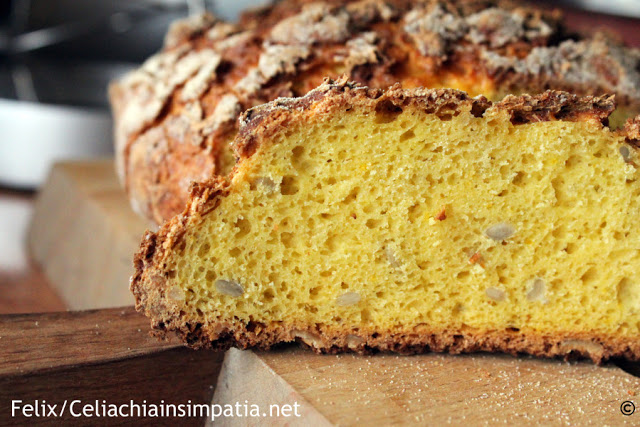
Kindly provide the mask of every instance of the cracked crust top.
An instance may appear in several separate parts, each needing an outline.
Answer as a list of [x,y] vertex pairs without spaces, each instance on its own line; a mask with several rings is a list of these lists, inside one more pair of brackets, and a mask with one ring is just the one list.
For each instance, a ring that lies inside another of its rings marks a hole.
[[[224,324],[203,324],[183,317],[180,308],[171,301],[167,273],[162,269],[173,252],[182,246],[185,232],[199,223],[232,191],[227,179],[218,177],[192,186],[189,201],[183,213],[164,224],[157,233],[147,232],[135,257],[135,272],[131,280],[131,289],[136,299],[136,308],[150,317],[152,326],[159,336],[175,331],[189,346],[224,349],[234,346],[242,348],[256,347],[266,349],[280,342],[298,340],[321,352],[355,351],[360,352],[379,350],[409,353],[429,351],[446,351],[457,353],[475,351],[500,351],[515,354],[523,352],[540,356],[587,357],[598,363],[613,357],[623,357],[636,360],[640,358],[640,343],[633,344],[615,337],[594,340],[587,334],[574,333],[550,335],[515,330],[499,331],[478,331],[470,329],[463,334],[423,327],[413,330],[381,331],[363,328],[359,336],[350,335],[334,328],[284,323],[273,325],[250,325],[240,331],[236,326]],[[251,157],[261,144],[268,144],[272,140],[269,136],[281,129],[283,123],[308,123],[341,111],[358,109],[379,114],[394,114],[405,108],[418,109],[438,116],[444,120],[465,111],[477,117],[489,117],[494,114],[508,114],[515,125],[551,120],[578,121],[601,127],[615,107],[613,96],[581,97],[563,92],[551,91],[535,96],[510,97],[495,105],[482,96],[473,98],[460,91],[449,89],[406,89],[396,86],[385,92],[342,80],[336,81],[328,80],[302,98],[283,98],[247,111],[241,118],[241,129],[233,146],[241,160],[236,167],[242,167],[242,161]],[[622,135],[634,139],[637,135],[637,119],[629,122]]]
[[183,210],[190,182],[225,173],[234,162],[227,147],[237,131],[239,114],[247,109],[280,97],[301,96],[321,83],[324,77],[337,77],[345,73],[350,80],[378,88],[387,88],[399,81],[405,87],[456,87],[497,99],[508,93],[540,92],[547,89],[568,90],[580,95],[615,93],[619,102],[633,110],[640,110],[640,51],[627,48],[602,35],[586,38],[568,34],[563,28],[560,14],[525,7],[517,2],[498,0],[358,0],[299,1],[285,0],[244,15],[238,24],[231,24],[207,15],[174,23],[166,37],[164,48],[141,67],[110,87],[110,93],[116,123],[115,134],[118,173],[137,211],[158,223]]
[[[291,121],[291,112],[316,116],[327,114],[338,109],[360,108],[385,114],[394,114],[407,107],[416,108],[443,118],[458,114],[463,111],[468,111],[479,118],[488,110],[495,112],[503,111],[510,115],[512,123],[517,124],[556,120],[573,121],[589,121],[604,125],[608,124],[608,117],[616,109],[615,95],[610,95],[581,97],[577,95],[560,91],[547,91],[538,95],[507,96],[500,103],[492,103],[483,96],[471,97],[465,92],[453,89],[403,89],[399,83],[387,90],[375,89],[349,82],[344,75],[340,80],[326,79],[324,83],[304,96],[297,98],[282,98],[250,109],[241,115],[239,133],[232,145],[238,159],[249,157],[255,150],[260,141],[268,140],[270,133],[279,131],[281,120]],[[629,135],[636,129],[630,119],[628,125]]]

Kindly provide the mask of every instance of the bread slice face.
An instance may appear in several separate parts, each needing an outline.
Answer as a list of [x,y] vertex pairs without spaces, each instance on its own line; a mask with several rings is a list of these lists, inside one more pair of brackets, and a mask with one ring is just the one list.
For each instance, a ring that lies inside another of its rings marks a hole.
[[246,112],[234,148],[240,160],[229,181],[219,178],[193,187],[188,208],[154,233],[146,234],[136,258],[132,287],[138,309],[146,313],[158,334],[175,331],[191,346],[221,349],[231,347],[267,349],[278,343],[300,341],[320,352],[421,351],[526,353],[549,357],[587,357],[598,363],[613,357],[640,359],[640,226],[640,177],[633,121],[625,131],[614,132],[603,124],[614,107],[612,97],[577,97],[560,91],[535,96],[509,97],[497,104],[458,91],[390,88],[387,92],[329,80],[303,98],[281,99]]

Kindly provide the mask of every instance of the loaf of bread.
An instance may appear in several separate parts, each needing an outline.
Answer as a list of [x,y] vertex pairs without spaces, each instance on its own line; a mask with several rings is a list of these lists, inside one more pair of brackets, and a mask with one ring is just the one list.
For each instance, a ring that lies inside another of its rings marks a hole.
[[189,346],[222,349],[231,347],[267,349],[278,343],[300,341],[320,352],[367,352],[379,350],[406,353],[437,351],[456,353],[478,351],[522,353],[548,357],[587,357],[598,363],[611,358],[640,359],[640,202],[640,117],[615,132],[603,124],[615,107],[611,97],[581,97],[553,90],[537,96],[509,96],[498,104],[451,89],[374,90],[341,81],[326,83],[302,98],[278,100],[245,112],[233,148],[239,160],[230,179],[219,177],[194,186],[186,210],[143,239],[131,285],[138,309],[146,314],[159,334],[176,331]]
[[236,162],[228,146],[237,132],[238,118],[245,109],[282,97],[301,96],[321,83],[324,77],[347,75],[350,80],[383,90],[399,81],[404,87],[455,88],[496,101],[508,94],[538,93],[547,89],[567,90],[580,95],[615,93],[621,109],[613,115],[619,124],[621,117],[640,111],[640,52],[626,47],[602,34],[586,37],[570,34],[562,27],[560,14],[532,9],[510,1],[494,0],[375,0],[314,2],[285,0],[263,9],[248,13],[235,25],[207,15],[178,22],[169,31],[162,51],[148,60],[143,66],[112,85],[110,92],[115,120],[115,135],[118,172],[136,211],[159,224],[183,210],[191,183],[227,173]]

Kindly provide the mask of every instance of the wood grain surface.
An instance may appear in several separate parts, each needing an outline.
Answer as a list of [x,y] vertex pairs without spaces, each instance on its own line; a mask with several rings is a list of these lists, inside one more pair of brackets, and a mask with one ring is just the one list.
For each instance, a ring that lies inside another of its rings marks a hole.
[[75,310],[121,306],[133,304],[133,298],[128,288],[129,278],[133,271],[132,256],[139,246],[141,236],[150,225],[132,211],[115,174],[112,158],[83,162],[63,162],[55,165],[36,201],[34,214],[28,236],[28,247],[33,258],[42,269],[68,308]]
[[[381,354],[370,356],[344,355],[318,355],[302,349],[289,347],[266,353],[254,353],[231,350],[227,353],[214,398],[216,402],[243,400],[301,404],[301,412],[314,421],[313,425],[393,425],[404,424],[429,425],[640,425],[640,412],[627,417],[620,412],[622,402],[631,401],[640,406],[640,380],[613,365],[599,367],[587,362],[566,362],[484,354],[454,356],[439,354],[408,356]],[[287,420],[288,425],[304,425],[305,418]],[[243,425],[230,418],[222,425]]]
[[15,270],[0,270],[0,314],[44,312],[51,312],[63,310],[67,307],[54,289],[48,279],[38,266],[30,263],[25,267]]
[[149,335],[149,320],[131,307],[100,310],[0,316],[0,345],[0,375],[23,374],[98,362],[106,362],[126,358],[130,358],[182,346],[178,341],[161,342]]
[[188,403],[210,404],[223,357],[222,353],[189,350],[174,341],[161,342],[149,336],[147,319],[129,307],[94,311],[0,316],[0,425],[48,424],[53,425],[137,425],[141,423],[159,425],[204,425],[203,417],[181,418],[110,418],[74,418],[69,406],[62,417],[24,417],[20,412],[12,413],[12,401],[20,400],[25,404],[38,401],[63,406],[65,401],[70,405],[74,400],[83,402],[74,406],[76,414],[84,404],[127,404],[130,400],[140,404],[144,402],[157,404],[163,402],[177,404]]
[[26,233],[33,210],[34,193],[26,191],[13,191],[5,189],[0,189],[0,313],[14,313],[56,311],[65,309],[63,302],[51,287],[45,276],[35,264],[29,260],[26,247]]

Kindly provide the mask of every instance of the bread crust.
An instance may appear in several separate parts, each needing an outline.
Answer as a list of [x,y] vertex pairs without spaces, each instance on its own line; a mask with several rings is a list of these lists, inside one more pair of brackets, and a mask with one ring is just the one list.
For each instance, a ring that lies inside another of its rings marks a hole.
[[114,113],[117,169],[135,210],[158,224],[180,212],[186,203],[190,183],[223,173],[233,161],[227,147],[239,128],[238,117],[244,110],[280,97],[301,96],[321,83],[324,77],[336,78],[345,73],[350,80],[376,88],[386,88],[399,81],[406,87],[434,87],[459,84],[496,94],[539,92],[549,89],[569,90],[579,95],[616,93],[621,104],[640,113],[640,51],[624,47],[618,42],[601,35],[589,38],[568,34],[562,25],[560,14],[525,7],[517,2],[497,0],[330,0],[317,2],[285,0],[271,6],[245,14],[238,24],[230,24],[208,15],[177,22],[169,31],[162,51],[147,61],[142,67],[111,86],[110,95]]
[[[199,223],[233,190],[227,179],[218,177],[209,181],[192,186],[190,199],[184,212],[163,225],[156,234],[148,231],[134,260],[135,271],[131,281],[131,288],[136,300],[136,308],[151,318],[151,326],[160,337],[174,331],[190,346],[196,348],[226,349],[230,347],[267,349],[282,342],[302,341],[318,352],[331,353],[346,351],[364,352],[391,351],[402,353],[419,353],[429,351],[444,351],[454,353],[481,351],[496,351],[514,354],[525,353],[544,357],[589,358],[598,364],[612,358],[640,359],[640,341],[632,342],[618,337],[594,336],[588,333],[562,332],[547,334],[526,330],[480,330],[467,327],[457,330],[436,330],[426,325],[387,331],[363,327],[345,329],[302,325],[283,320],[269,325],[239,322],[232,324],[204,323],[196,319],[185,319],[178,301],[172,300],[169,275],[165,268],[172,251],[180,250],[185,232]],[[403,89],[398,86],[386,91],[368,88],[344,80],[328,81],[302,98],[280,99],[248,111],[242,116],[240,133],[233,144],[240,161],[236,167],[241,167],[243,160],[250,158],[261,145],[272,143],[271,136],[286,123],[308,123],[348,109],[360,109],[378,114],[396,114],[399,108],[409,108],[434,114],[444,120],[462,112],[485,117],[495,114],[508,114],[515,125],[534,122],[554,120],[587,122],[594,126],[602,127],[615,105],[612,97],[578,97],[568,93],[549,91],[537,96],[511,97],[500,103],[494,104],[482,97],[471,98],[464,92],[448,89],[431,90],[421,89]]]
[[640,116],[635,116],[637,117],[629,119],[626,123],[623,131],[626,138],[629,143],[639,148],[640,148]]

